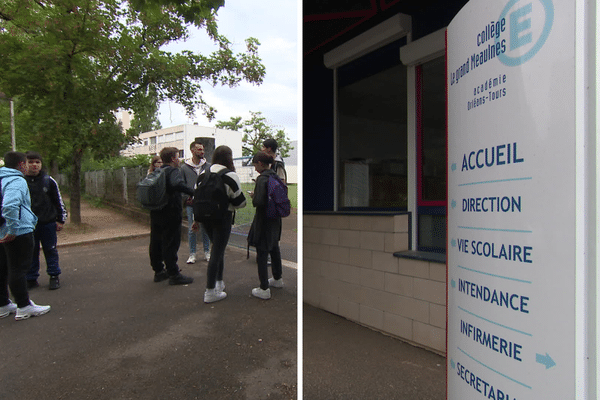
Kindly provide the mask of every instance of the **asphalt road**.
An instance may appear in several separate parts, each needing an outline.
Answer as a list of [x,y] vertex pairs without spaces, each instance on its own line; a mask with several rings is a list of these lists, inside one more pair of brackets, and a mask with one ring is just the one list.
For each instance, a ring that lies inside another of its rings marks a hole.
[[148,237],[59,248],[62,271],[61,288],[55,291],[47,290],[47,277],[40,277],[40,287],[30,292],[32,300],[39,304],[50,304],[53,308],[47,315],[16,322],[12,316],[0,320],[0,399],[35,400],[74,399],[294,399],[297,393],[297,274],[294,268],[284,267],[285,288],[273,290],[272,300],[266,301],[250,297],[251,289],[259,284],[254,259],[246,260],[244,252],[229,247],[226,254],[225,281],[229,298],[209,305],[202,303],[206,273],[206,262],[187,265],[180,263],[183,272],[195,278],[195,283],[185,286],[169,286],[167,282],[155,283],[148,261]]

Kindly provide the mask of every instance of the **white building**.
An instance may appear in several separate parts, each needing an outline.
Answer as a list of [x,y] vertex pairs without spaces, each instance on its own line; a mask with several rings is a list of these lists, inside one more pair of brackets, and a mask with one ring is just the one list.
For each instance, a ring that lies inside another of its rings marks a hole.
[[190,145],[195,139],[199,138],[205,143],[206,157],[209,162],[215,148],[221,145],[225,145],[231,148],[233,153],[233,158],[242,157],[242,135],[240,132],[212,127],[206,127],[195,124],[185,124],[153,131],[145,132],[138,136],[141,142],[130,146],[121,153],[126,156],[133,156],[139,154],[158,154],[162,148],[169,147],[175,147],[181,150],[179,156],[186,159],[192,156],[189,149]]
[[133,114],[131,111],[123,110],[122,109],[114,113],[115,116],[117,120],[117,123],[121,123],[122,125],[122,130],[124,134],[131,126],[131,121],[133,118]]

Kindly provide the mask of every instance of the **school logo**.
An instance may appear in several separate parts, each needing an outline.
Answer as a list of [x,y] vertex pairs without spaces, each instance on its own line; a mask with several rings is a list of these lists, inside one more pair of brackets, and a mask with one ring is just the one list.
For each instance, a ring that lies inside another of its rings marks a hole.
[[499,54],[499,60],[504,64],[508,66],[518,66],[528,61],[535,56],[544,45],[550,34],[553,25],[554,17],[554,8],[552,0],[510,0],[503,9],[499,20],[506,19],[508,27],[508,40],[506,52]]

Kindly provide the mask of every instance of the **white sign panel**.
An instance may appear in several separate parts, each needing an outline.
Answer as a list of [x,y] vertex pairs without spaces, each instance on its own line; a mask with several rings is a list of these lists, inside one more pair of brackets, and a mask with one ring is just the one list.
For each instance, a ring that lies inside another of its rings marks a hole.
[[543,0],[471,0],[460,12],[447,29],[448,156],[448,398],[453,400],[474,399],[516,400],[531,399],[575,399],[575,44],[575,6],[573,1]]

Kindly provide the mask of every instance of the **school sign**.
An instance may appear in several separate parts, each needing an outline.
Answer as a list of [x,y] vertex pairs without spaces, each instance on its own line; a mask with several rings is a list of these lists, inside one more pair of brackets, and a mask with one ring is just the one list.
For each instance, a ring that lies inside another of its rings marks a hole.
[[590,117],[577,108],[587,102],[577,71],[587,74],[585,51],[578,55],[578,16],[584,17],[582,2],[551,0],[472,0],[460,12],[447,29],[448,159],[448,346],[448,399],[491,399],[502,400],[586,398],[595,389],[589,385],[590,365],[589,333],[596,331],[590,324],[594,319],[589,300],[594,289],[595,274],[585,256],[596,249],[596,241],[583,226],[597,221],[590,210],[595,207],[582,187],[589,186],[595,164],[585,153],[592,142],[593,130],[580,127]]

